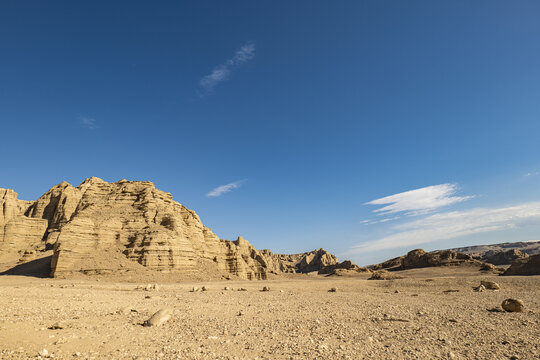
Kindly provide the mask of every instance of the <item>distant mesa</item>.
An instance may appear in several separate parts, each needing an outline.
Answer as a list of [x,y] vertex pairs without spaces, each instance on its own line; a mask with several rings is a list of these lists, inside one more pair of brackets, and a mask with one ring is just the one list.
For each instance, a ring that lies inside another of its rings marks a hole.
[[475,259],[496,265],[511,265],[515,260],[524,259],[530,256],[540,253],[540,241],[530,241],[528,242],[508,242],[496,244],[471,246],[451,249],[450,250],[464,253],[470,255]]
[[443,250],[428,252],[422,249],[416,249],[409,252],[405,255],[388,260],[382,263],[370,266],[370,269],[376,271],[380,270],[395,271],[429,267],[452,266],[476,266],[482,270],[496,270],[495,267],[475,259],[471,256],[466,254],[449,250]]
[[50,260],[50,267],[46,266],[47,275],[58,277],[67,277],[77,274],[116,274],[154,271],[177,273],[187,276],[201,275],[220,278],[234,276],[244,279],[267,279],[269,274],[321,272],[330,273],[340,268],[356,270],[357,266],[349,262],[339,263],[336,257],[323,249],[293,255],[275,254],[268,250],[259,251],[241,236],[236,241],[222,240],[203,224],[195,212],[174,201],[171,194],[156,189],[152,182],[122,180],[110,183],[92,176],[75,188],[65,181],[53,187],[36,201],[17,200],[17,193],[9,189],[0,189],[0,266],[12,269],[5,273],[23,274],[26,268],[34,272],[44,268],[44,262]]
[[[421,268],[451,266],[462,266],[475,267],[482,271],[489,271],[505,275],[540,275],[540,253],[534,254],[539,249],[538,242],[532,242],[530,243],[509,243],[446,250],[442,250],[427,252],[422,249],[416,249],[409,252],[405,255],[394,258],[381,263],[369,266],[369,269],[376,272],[381,270],[392,271],[397,271]],[[533,254],[530,256],[526,253],[515,249],[511,244],[516,244],[516,247],[526,248],[529,253]],[[470,254],[461,252],[454,250],[463,250],[471,252]],[[478,252],[480,247],[483,251]],[[507,264],[511,264],[508,268]]]

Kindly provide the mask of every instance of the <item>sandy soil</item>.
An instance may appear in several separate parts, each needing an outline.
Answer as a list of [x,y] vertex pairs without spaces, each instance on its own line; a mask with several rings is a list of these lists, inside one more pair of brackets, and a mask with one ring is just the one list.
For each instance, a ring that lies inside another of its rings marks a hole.
[[[43,279],[19,276],[0,276],[0,359],[36,359],[44,348],[55,359],[370,359],[540,359],[540,276],[522,277],[501,277],[451,269],[423,269],[401,272],[405,279],[386,281],[368,281],[365,277],[328,277],[300,275],[293,279],[262,281],[233,281],[159,284],[159,290],[140,290],[148,284],[136,284],[101,278],[70,280]],[[142,327],[142,323],[162,308],[172,308],[173,314],[169,321],[159,327]],[[527,308],[523,313],[499,312],[501,302],[508,297],[520,298]],[[502,286],[500,291],[474,292],[480,280],[494,280]],[[208,287],[207,292],[190,292],[192,286]],[[260,291],[264,286],[270,286],[270,292]],[[331,287],[337,287],[338,292],[327,292]],[[226,286],[235,290],[222,290]],[[236,291],[242,287],[248,291]]]

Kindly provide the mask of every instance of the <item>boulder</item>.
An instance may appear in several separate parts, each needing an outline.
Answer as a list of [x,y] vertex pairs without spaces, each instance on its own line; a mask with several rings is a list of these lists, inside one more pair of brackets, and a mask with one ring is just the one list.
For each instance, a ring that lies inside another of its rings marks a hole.
[[524,308],[524,304],[521,300],[517,299],[510,298],[504,300],[501,305],[504,310],[508,312],[523,312]]
[[483,286],[486,288],[484,289],[495,290],[500,290],[500,288],[499,284],[493,281],[484,281],[484,280],[480,282],[481,286]]
[[155,313],[147,320],[143,323],[143,326],[159,326],[171,319],[172,314],[172,310],[168,308],[164,308]]

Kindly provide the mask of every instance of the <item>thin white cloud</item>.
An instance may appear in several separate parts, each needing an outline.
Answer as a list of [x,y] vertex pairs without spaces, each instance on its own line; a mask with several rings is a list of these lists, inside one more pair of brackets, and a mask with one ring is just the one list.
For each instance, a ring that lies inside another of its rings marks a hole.
[[366,225],[371,225],[379,223],[385,223],[391,221],[397,220],[401,218],[400,216],[395,216],[395,217],[379,219],[377,220],[364,220],[360,221],[361,224]]
[[79,124],[89,129],[94,129],[99,128],[99,127],[96,120],[92,118],[84,117],[79,117],[78,120],[79,120]]
[[215,188],[206,194],[207,197],[218,197],[225,193],[229,192],[240,187],[242,183],[246,181],[246,179],[219,186]]
[[359,254],[388,249],[396,248],[409,247],[432,242],[456,238],[462,236],[480,233],[514,228],[530,224],[540,224],[540,202],[532,202],[519,205],[495,208],[475,208],[463,211],[457,211],[434,214],[425,218],[396,225],[391,228],[393,234],[371,241],[366,242],[353,247],[347,254]]
[[471,199],[474,196],[454,196],[458,189],[457,184],[446,183],[445,184],[435,185],[408,191],[377,199],[366,203],[368,205],[387,205],[373,211],[382,215],[401,212],[407,212],[408,215],[422,215],[441,207],[446,206]]
[[207,92],[212,91],[219,83],[228,79],[233,69],[234,68],[254,58],[255,54],[255,44],[252,42],[248,42],[235,52],[234,56],[213,69],[209,74],[203,77],[200,81],[200,86]]

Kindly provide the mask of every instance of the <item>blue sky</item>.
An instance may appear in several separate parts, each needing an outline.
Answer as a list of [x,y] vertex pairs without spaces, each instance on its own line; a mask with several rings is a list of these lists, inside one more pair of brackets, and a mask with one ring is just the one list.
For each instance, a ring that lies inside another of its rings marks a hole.
[[29,1],[20,0],[0,2],[0,88],[1,154],[0,187],[16,189],[21,199],[34,199],[64,179],[76,186],[90,175],[108,180],[149,180],[200,215],[204,223],[222,238],[234,239],[241,234],[257,247],[280,252],[299,252],[321,247],[363,265],[387,259],[419,246],[429,250],[472,244],[540,239],[540,196],[540,3],[536,1],[408,1],[285,1],[113,2]]

